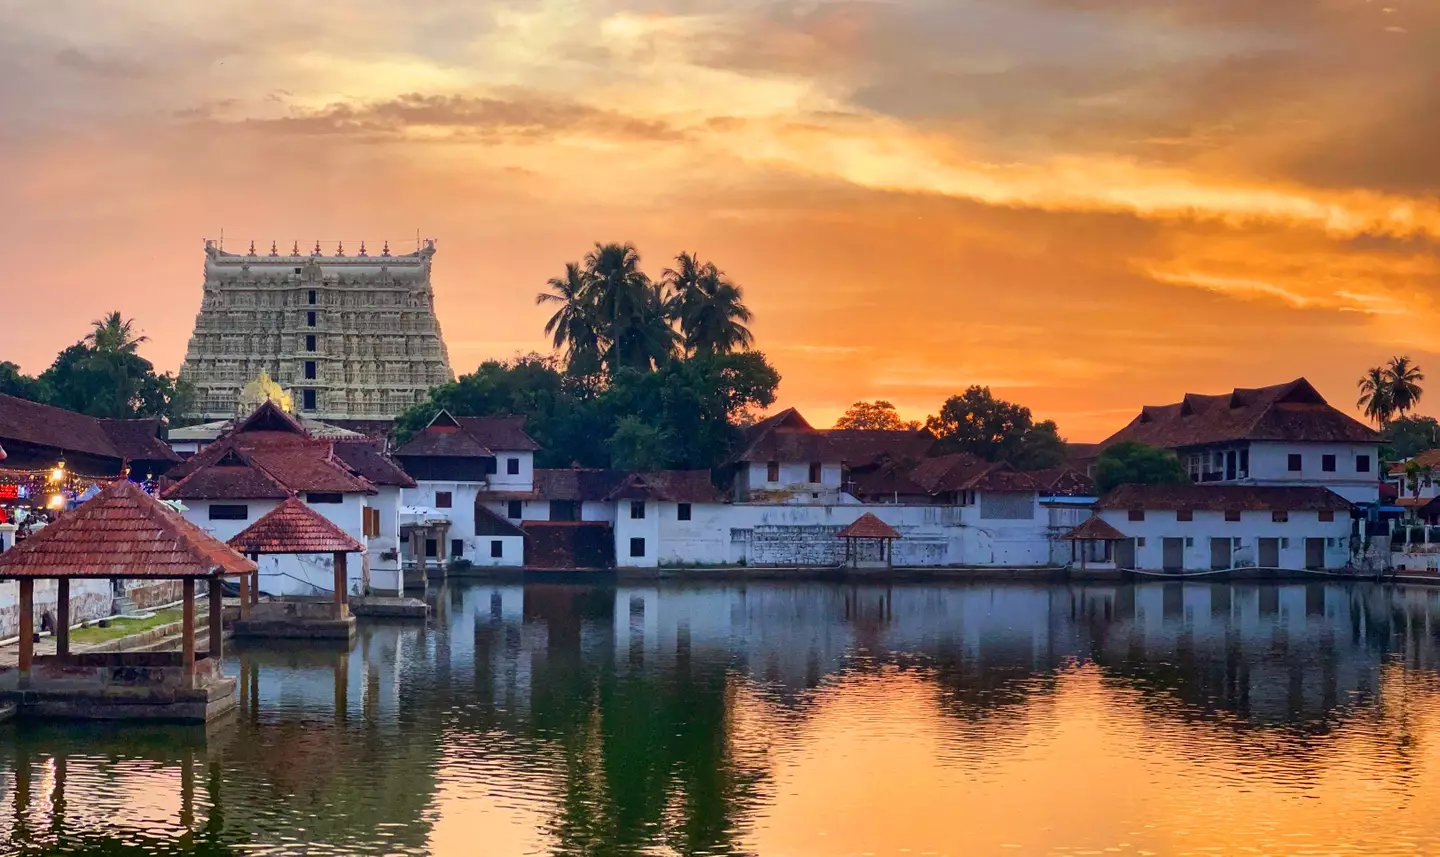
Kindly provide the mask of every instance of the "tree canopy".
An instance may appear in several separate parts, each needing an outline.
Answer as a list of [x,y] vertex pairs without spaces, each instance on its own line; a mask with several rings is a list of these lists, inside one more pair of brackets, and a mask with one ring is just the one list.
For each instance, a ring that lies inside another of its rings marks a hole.
[[1440,421],[1428,416],[1407,416],[1394,419],[1385,424],[1381,431],[1382,442],[1386,460],[1394,461],[1410,458],[1422,452],[1440,447]]
[[918,430],[921,426],[920,422],[903,420],[892,403],[882,400],[871,402],[859,401],[852,404],[834,425],[835,429],[900,431],[905,430]]
[[925,426],[939,438],[939,447],[946,452],[968,452],[990,461],[1008,461],[1022,469],[1035,469],[1056,466],[1065,460],[1065,445],[1054,422],[1049,420],[1036,424],[1029,408],[994,397],[989,388],[976,385],[945,401],[938,414],[928,417]]
[[1356,384],[1360,394],[1356,404],[1366,416],[1384,428],[1397,413],[1402,419],[1418,404],[1423,395],[1423,389],[1419,383],[1425,379],[1423,372],[1408,356],[1395,356],[1386,365],[1369,368]]
[[1170,451],[1131,441],[1126,441],[1113,444],[1102,451],[1095,461],[1094,480],[1098,491],[1103,494],[1122,484],[1185,484],[1191,480],[1178,458]]

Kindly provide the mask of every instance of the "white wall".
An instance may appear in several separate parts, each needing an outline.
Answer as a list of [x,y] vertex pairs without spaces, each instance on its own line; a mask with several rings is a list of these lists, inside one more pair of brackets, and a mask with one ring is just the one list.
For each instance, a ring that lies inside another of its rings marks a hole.
[[[254,523],[277,506],[280,501],[272,500],[228,500],[218,501],[196,500],[183,500],[186,507],[183,517],[221,541],[226,542]],[[209,507],[213,505],[246,505],[248,509],[247,519],[242,520],[209,520]]]
[[[80,622],[108,617],[113,614],[113,588],[110,579],[75,578],[70,581],[70,623],[74,625]],[[19,581],[11,580],[0,582],[0,639],[17,636],[19,628]],[[37,633],[41,630],[41,617],[46,610],[54,615],[57,608],[58,582],[52,578],[35,580],[32,598],[34,629]]]
[[1340,568],[1350,559],[1349,543],[1352,521],[1346,512],[1336,512],[1334,522],[1320,522],[1318,512],[1289,512],[1287,522],[1274,522],[1270,511],[1242,513],[1240,522],[1229,522],[1222,511],[1195,511],[1190,522],[1177,521],[1175,511],[1146,510],[1144,521],[1129,521],[1127,510],[1106,509],[1099,512],[1102,518],[1128,537],[1145,539],[1145,545],[1136,547],[1136,567],[1143,570],[1159,570],[1163,568],[1163,543],[1165,538],[1189,538],[1192,542],[1184,547],[1184,570],[1209,570],[1211,566],[1211,538],[1240,538],[1240,548],[1232,547],[1231,562],[1233,566],[1252,566],[1258,564],[1258,543],[1261,538],[1288,538],[1288,547],[1282,546],[1279,552],[1280,568],[1305,569],[1305,538],[1325,538],[1327,542],[1325,557],[1325,568]]
[[[779,479],[772,481],[768,479],[768,462],[747,462],[736,479],[736,498],[743,501],[751,491],[796,491],[795,500],[799,502],[815,501],[832,502],[841,488],[843,466],[839,463],[822,463],[820,483],[810,482],[810,462],[779,462]],[[820,497],[807,497],[804,492],[819,493]]]
[[[370,568],[370,587],[377,591],[403,591],[403,581],[400,574],[399,511],[402,489],[397,486],[378,486],[378,494],[367,498],[368,507],[378,511],[380,526],[379,535],[368,540],[368,548]],[[395,552],[395,559],[385,559],[381,557],[388,551]]]
[[[430,508],[449,520],[451,525],[446,535],[444,550],[447,560],[454,557],[450,540],[460,539],[463,545],[462,558],[473,560],[477,549],[475,533],[475,504],[477,496],[482,493],[481,483],[459,481],[417,480],[417,488],[402,490],[401,505]],[[436,506],[436,493],[449,491],[451,495],[451,506],[446,509]],[[485,549],[488,554],[488,541]]]
[[[1249,477],[1245,484],[1295,485],[1319,485],[1327,487],[1351,502],[1377,502],[1380,476],[1379,447],[1375,444],[1346,444],[1251,442],[1249,457]],[[1288,470],[1288,456],[1293,453],[1301,455],[1302,469],[1297,472]],[[1324,455],[1335,455],[1336,471],[1327,473],[1322,469]],[[1369,456],[1369,472],[1356,472],[1356,458],[1361,455]]]
[[[260,556],[257,562],[260,593],[271,595],[329,597],[333,594],[334,580],[334,564],[332,554],[278,554]],[[346,557],[346,595],[359,594],[364,592],[363,565],[364,554],[350,552]]]
[[[663,549],[660,538],[662,506],[671,505],[670,516],[674,516],[674,505],[650,501],[635,501],[644,512],[644,517],[639,519],[632,518],[632,500],[620,500],[615,503],[614,529],[616,564],[622,567],[657,567]],[[631,555],[631,540],[635,538],[644,539],[644,554],[638,557]]]
[[[489,477],[490,489],[497,491],[529,491],[533,489],[533,453],[528,451],[520,452],[512,452],[496,451],[496,473]],[[519,460],[519,474],[512,475],[508,473],[508,460]]]
[[[476,566],[519,568],[524,566],[524,539],[520,536],[486,536],[471,536],[475,550],[464,557]],[[501,557],[492,556],[492,542],[501,542]]]

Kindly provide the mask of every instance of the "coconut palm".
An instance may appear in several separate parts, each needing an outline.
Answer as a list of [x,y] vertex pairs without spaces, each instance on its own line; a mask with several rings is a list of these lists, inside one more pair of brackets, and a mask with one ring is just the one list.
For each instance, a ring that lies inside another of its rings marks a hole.
[[93,330],[83,338],[97,351],[115,353],[135,353],[139,345],[149,340],[147,336],[134,335],[135,324],[133,319],[122,319],[120,311],[113,311],[103,318],[92,321]]
[[600,352],[600,335],[596,319],[594,294],[586,271],[577,263],[567,263],[564,277],[552,278],[546,283],[550,291],[536,294],[536,305],[556,304],[560,305],[544,326],[545,333],[551,335],[554,347],[567,351],[571,362],[593,358]]
[[1383,369],[1389,393],[1390,403],[1402,418],[1417,405],[1424,391],[1417,383],[1425,379],[1420,367],[1412,364],[1408,356],[1391,357],[1390,361]]
[[682,253],[676,259],[678,268],[665,270],[663,276],[673,293],[671,312],[679,322],[684,347],[688,353],[728,353],[735,350],[749,348],[754,338],[745,323],[752,321],[752,314],[744,304],[742,289],[727,278],[712,262],[700,262],[696,254]]
[[639,256],[633,244],[597,244],[585,259],[588,290],[592,292],[595,324],[602,333],[608,350],[605,356],[613,371],[622,366],[646,370],[675,352],[678,337],[669,324],[669,303],[664,284],[653,283],[639,268]]
[[1372,367],[1362,376],[1357,385],[1361,394],[1357,402],[1357,407],[1362,408],[1365,416],[1384,426],[1396,410],[1391,395],[1391,387],[1385,367]]

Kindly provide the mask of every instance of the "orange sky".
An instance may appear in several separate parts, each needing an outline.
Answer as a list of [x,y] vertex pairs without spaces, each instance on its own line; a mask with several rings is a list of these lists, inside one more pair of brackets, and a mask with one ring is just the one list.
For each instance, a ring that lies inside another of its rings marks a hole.
[[1028,405],[1074,440],[1099,440],[1144,404],[1307,376],[1338,406],[1350,408],[1362,368],[1403,352],[1429,367],[1440,275],[1439,158],[1440,7],[1411,0],[906,0],[629,0],[303,4],[265,0],[178,4],[149,0],[100,7],[82,0],[23,0],[0,6],[0,246],[8,268],[0,306],[5,358],[37,373],[97,315],[118,307],[153,338],[145,353],[162,369],[178,368],[200,296],[203,239],[225,230],[227,250],[278,240],[412,243],[416,229],[437,240],[436,302],[456,372],[544,345],[534,293],[597,240],[633,240],[652,275],[683,249],[711,258],[746,288],[759,344],[784,375],[780,398],[825,425],[854,399],[888,398],[916,418],[973,382]]

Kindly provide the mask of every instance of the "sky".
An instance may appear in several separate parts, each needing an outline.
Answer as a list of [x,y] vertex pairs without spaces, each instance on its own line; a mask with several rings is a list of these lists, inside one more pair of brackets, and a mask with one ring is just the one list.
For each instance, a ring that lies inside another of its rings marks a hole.
[[1440,4],[1430,0],[807,0],[443,0],[334,2],[9,0],[0,4],[0,254],[8,267],[0,295],[0,356],[38,373],[98,315],[118,308],[152,338],[143,352],[162,370],[178,369],[201,297],[204,239],[225,235],[226,249],[338,241],[412,247],[417,232],[438,242],[433,272],[437,310],[455,371],[547,346],[534,294],[599,241],[633,241],[652,276],[684,250],[712,260],[744,288],[759,346],[783,375],[779,399],[826,426],[852,401],[885,398],[916,419],[973,383],[1028,406],[1073,441],[1100,440],[1148,404],[1307,376],[1337,406],[1351,410],[1362,370],[1398,353],[1432,367],[1440,290]]

